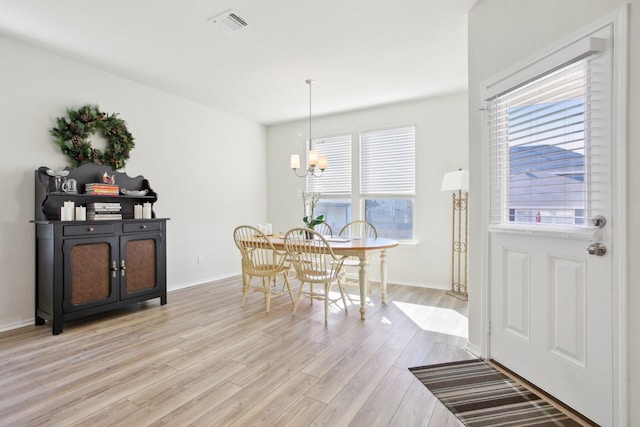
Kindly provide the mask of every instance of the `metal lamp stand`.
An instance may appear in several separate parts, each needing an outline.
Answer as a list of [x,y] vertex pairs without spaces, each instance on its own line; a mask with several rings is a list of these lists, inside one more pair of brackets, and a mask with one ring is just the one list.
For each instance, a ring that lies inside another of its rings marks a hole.
[[468,192],[463,193],[458,189],[457,193],[453,193],[453,204],[452,213],[453,217],[452,236],[452,270],[451,289],[445,293],[463,300],[468,300],[467,285],[468,272],[467,261],[468,221]]

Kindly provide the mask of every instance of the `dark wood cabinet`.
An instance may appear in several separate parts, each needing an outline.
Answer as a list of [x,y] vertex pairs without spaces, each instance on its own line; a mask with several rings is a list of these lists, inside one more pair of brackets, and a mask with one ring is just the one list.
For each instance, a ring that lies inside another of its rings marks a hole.
[[[154,217],[145,219],[133,219],[133,205],[148,202],[154,204],[158,197],[149,187],[148,181],[141,177],[132,178],[101,165],[89,164],[71,170],[68,178],[76,179],[80,189],[86,183],[97,182],[105,171],[110,175],[115,175],[117,183],[128,190],[147,190],[147,194],[139,197],[57,193],[51,191],[53,178],[46,174],[46,167],[36,170],[36,285],[35,324],[51,323],[53,335],[62,333],[64,321],[75,319],[158,297],[162,305],[167,303],[166,284],[166,219]],[[60,207],[68,200],[74,201],[77,206],[97,202],[120,202],[123,219],[92,221],[60,221]]]

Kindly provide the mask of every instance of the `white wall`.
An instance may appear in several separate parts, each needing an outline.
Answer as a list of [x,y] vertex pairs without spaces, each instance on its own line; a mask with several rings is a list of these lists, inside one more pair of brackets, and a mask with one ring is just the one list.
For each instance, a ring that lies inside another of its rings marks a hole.
[[[469,157],[480,160],[483,156],[480,143],[481,107],[481,83],[492,76],[553,44],[630,2],[629,91],[629,145],[628,154],[629,170],[628,183],[629,187],[628,212],[629,224],[616,224],[628,228],[628,247],[617,248],[622,251],[627,250],[629,262],[627,300],[628,324],[623,329],[628,339],[629,381],[629,420],[621,413],[621,425],[640,425],[640,368],[638,363],[640,356],[640,289],[636,286],[640,275],[640,265],[635,261],[640,250],[640,194],[637,187],[640,180],[640,171],[634,165],[640,164],[640,123],[637,119],[640,115],[640,1],[606,0],[481,0],[469,14]],[[471,211],[470,314],[469,337],[471,344],[478,348],[482,346],[481,325],[482,319],[480,307],[481,303],[480,282],[483,272],[481,263],[482,237],[482,222],[476,197],[482,192],[481,181],[483,174],[481,162],[475,161],[470,164],[471,183]]]
[[[106,113],[119,113],[137,142],[125,169],[131,176],[144,175],[158,195],[155,211],[157,216],[171,218],[168,224],[167,254],[168,285],[170,289],[240,273],[239,256],[232,239],[232,229],[239,223],[266,222],[266,174],[264,166],[266,153],[266,132],[263,126],[101,71],[0,36],[0,55],[2,62],[0,81],[0,121],[2,158],[0,162],[0,181],[4,189],[0,217],[0,331],[32,322],[34,314],[34,225],[29,223],[34,214],[34,170],[41,166],[61,169],[70,164],[49,135],[57,117],[66,115],[66,109],[89,103],[96,104]],[[198,255],[204,256],[204,263],[197,265]]]
[[[417,245],[403,245],[388,252],[388,282],[434,287],[448,288],[450,283],[451,247],[451,194],[439,192],[444,172],[467,168],[467,93],[458,93],[451,95],[354,112],[322,117],[313,117],[313,136],[353,134],[354,142],[358,137],[358,132],[403,125],[416,124],[416,222],[415,226]],[[304,226],[302,200],[299,192],[304,189],[305,180],[294,176],[289,167],[289,155],[297,150],[297,134],[308,135],[308,120],[276,125],[268,128],[268,220],[274,224],[274,230],[283,231],[295,227]],[[374,257],[369,272],[372,279],[376,281],[379,277],[378,257]]]

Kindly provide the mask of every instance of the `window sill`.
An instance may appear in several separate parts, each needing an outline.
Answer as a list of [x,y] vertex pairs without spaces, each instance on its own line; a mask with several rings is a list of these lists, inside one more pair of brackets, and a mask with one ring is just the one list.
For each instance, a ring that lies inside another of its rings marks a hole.
[[398,240],[400,246],[416,247],[418,245],[418,241],[416,240]]

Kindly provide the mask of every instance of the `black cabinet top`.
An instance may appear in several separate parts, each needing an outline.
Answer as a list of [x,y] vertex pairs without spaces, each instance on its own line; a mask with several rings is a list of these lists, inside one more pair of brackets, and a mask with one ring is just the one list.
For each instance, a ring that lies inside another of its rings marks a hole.
[[[94,163],[88,163],[75,168],[64,168],[69,173],[59,181],[74,179],[77,184],[77,193],[69,193],[61,191],[56,191],[56,178],[47,173],[50,168],[43,166],[35,170],[35,221],[53,221],[60,220],[60,209],[66,201],[73,201],[77,207],[97,202],[120,202],[123,219],[134,219],[134,205],[148,203],[154,204],[157,200],[157,195],[151,188],[147,179],[142,176],[131,177],[125,173],[116,171],[108,166]],[[103,177],[104,173],[115,178],[115,183],[120,190],[135,191],[146,190],[146,195],[109,195],[85,194],[85,185],[92,183],[103,183]],[[155,211],[151,216],[155,218]]]

